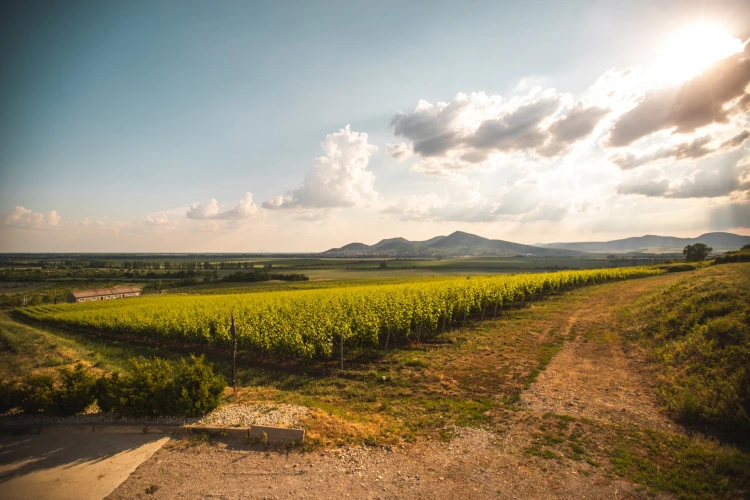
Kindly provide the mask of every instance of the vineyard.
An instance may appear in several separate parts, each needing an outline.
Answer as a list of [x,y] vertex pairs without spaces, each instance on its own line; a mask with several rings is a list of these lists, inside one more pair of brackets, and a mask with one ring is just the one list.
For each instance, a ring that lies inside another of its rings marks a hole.
[[340,346],[363,347],[387,346],[406,340],[416,340],[446,329],[464,324],[468,318],[482,319],[496,317],[501,310],[581,286],[655,275],[663,272],[653,268],[639,267],[490,277],[450,278],[411,283],[244,294],[197,296],[166,296],[85,304],[46,305],[19,309],[18,313],[26,318],[55,326],[117,335],[219,346],[230,345],[230,314],[234,311],[240,348],[299,358],[331,357]]

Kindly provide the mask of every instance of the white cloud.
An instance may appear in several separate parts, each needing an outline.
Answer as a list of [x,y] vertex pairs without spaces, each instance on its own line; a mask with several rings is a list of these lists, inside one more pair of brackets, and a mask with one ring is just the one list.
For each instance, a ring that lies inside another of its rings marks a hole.
[[211,219],[222,220],[235,220],[252,219],[260,216],[260,210],[258,206],[253,203],[253,194],[248,191],[234,208],[222,212],[216,199],[211,199],[207,204],[198,203],[194,203],[190,206],[185,215],[188,219],[205,220]]
[[650,169],[621,183],[615,190],[620,194],[635,194],[650,197],[679,198],[715,198],[728,196],[735,192],[746,191],[750,190],[750,157],[745,157],[736,162],[728,161],[719,161],[705,162],[694,165],[682,172],[679,177],[670,179],[663,169]]
[[638,176],[627,180],[620,184],[616,189],[618,194],[627,195],[631,194],[638,195],[643,195],[649,197],[657,197],[665,195],[668,189],[670,184],[668,179],[664,177],[663,171],[656,169],[644,172]]
[[387,148],[387,154],[393,158],[398,161],[403,161],[407,159],[413,155],[413,152],[411,146],[405,143],[393,144],[388,143]]
[[746,114],[750,106],[750,94],[746,90],[750,81],[750,44],[746,44],[744,51],[718,61],[700,74],[676,86],[657,88],[653,88],[646,92],[635,106],[617,118],[609,130],[608,136],[604,142],[605,147],[624,147],[662,130],[666,130],[681,134],[691,133],[708,125],[728,123],[734,115]]
[[[743,130],[731,135],[718,133],[714,136],[710,135],[704,135],[696,137],[688,141],[679,142],[663,145],[659,145],[643,152],[624,151],[610,156],[609,160],[623,170],[633,169],[643,165],[661,160],[676,161],[698,159],[715,153],[729,151],[739,148],[750,136],[750,132]],[[730,132],[735,132],[734,128]]]
[[7,227],[11,227],[23,229],[52,229],[60,227],[62,218],[54,209],[45,215],[42,213],[31,210],[21,206],[15,206],[12,210],[6,213],[3,217],[3,225]]
[[433,104],[421,99],[412,113],[397,113],[392,120],[393,133],[410,141],[392,148],[394,158],[403,159],[402,151],[410,151],[421,158],[411,169],[425,174],[445,176],[485,168],[494,156],[518,153],[530,153],[540,157],[552,158],[566,154],[574,144],[590,136],[599,122],[610,112],[608,108],[590,103],[590,99],[574,102],[570,96],[553,90],[535,87],[523,95],[515,95],[508,99],[483,93],[457,94],[453,101]]
[[169,217],[164,214],[158,215],[149,215],[137,221],[139,223],[148,226],[164,226],[168,225],[172,222]]
[[282,209],[326,209],[340,207],[363,207],[375,201],[378,194],[374,188],[375,175],[368,169],[369,157],[377,150],[376,146],[369,144],[367,134],[353,131],[347,126],[335,133],[328,134],[321,145],[325,155],[315,159],[311,170],[306,174],[301,187],[287,193],[265,201],[263,207],[271,210]]

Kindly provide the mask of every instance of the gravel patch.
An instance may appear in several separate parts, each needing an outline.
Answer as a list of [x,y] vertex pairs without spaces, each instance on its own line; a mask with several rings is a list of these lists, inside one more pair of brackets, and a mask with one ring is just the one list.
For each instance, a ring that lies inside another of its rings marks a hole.
[[308,407],[286,404],[275,404],[258,403],[245,405],[227,405],[219,408],[196,422],[200,425],[239,426],[261,425],[266,426],[291,427],[298,426],[303,417],[307,415],[309,411]]
[[171,416],[148,418],[128,418],[112,413],[101,412],[97,409],[77,415],[66,417],[60,417],[41,414],[24,414],[19,411],[13,412],[0,416],[0,426],[71,424],[74,425],[103,424],[138,425],[201,425],[224,426],[241,426],[262,425],[267,426],[290,427],[298,426],[302,418],[308,414],[308,408],[289,404],[255,403],[246,405],[228,405],[222,406],[202,418],[170,417]]

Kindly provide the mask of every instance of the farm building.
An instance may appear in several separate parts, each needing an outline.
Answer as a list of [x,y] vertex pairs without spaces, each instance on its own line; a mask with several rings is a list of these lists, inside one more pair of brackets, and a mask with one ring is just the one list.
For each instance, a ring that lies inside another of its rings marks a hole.
[[83,290],[73,291],[69,293],[67,301],[70,303],[77,303],[95,301],[139,297],[141,293],[141,288],[136,286],[118,286],[111,288],[102,288]]

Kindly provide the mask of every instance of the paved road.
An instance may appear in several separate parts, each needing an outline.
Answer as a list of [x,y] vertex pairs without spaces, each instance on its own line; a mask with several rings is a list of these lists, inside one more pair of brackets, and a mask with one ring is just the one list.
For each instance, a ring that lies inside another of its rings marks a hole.
[[0,498],[5,500],[16,499],[74,499],[78,500],[101,499],[108,495],[118,486],[144,461],[153,455],[170,438],[163,435],[145,434],[60,434],[49,434],[14,436],[0,436]]

